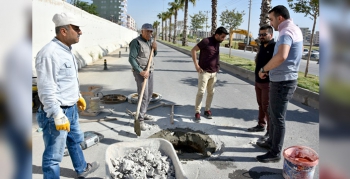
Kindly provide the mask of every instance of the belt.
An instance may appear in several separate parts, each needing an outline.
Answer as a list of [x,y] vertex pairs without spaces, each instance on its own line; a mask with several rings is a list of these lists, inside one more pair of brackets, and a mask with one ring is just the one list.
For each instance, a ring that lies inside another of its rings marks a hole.
[[[71,106],[60,106],[60,108],[65,109],[69,108],[73,106],[75,105],[73,105]],[[42,111],[44,107],[42,103],[41,102],[40,100],[40,108]]]

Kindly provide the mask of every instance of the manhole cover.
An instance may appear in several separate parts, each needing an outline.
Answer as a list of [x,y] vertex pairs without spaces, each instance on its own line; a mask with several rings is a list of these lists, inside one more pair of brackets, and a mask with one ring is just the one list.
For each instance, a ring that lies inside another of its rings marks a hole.
[[149,138],[162,138],[168,140],[174,147],[180,160],[202,159],[205,158],[210,157],[212,153],[216,152],[216,147],[215,143],[208,135],[203,132],[199,131],[194,131],[188,128],[184,129],[178,128],[173,129],[166,129],[158,132],[150,136]]
[[[137,93],[133,93],[129,95],[128,95],[127,99],[129,103],[136,104],[138,103],[138,95]],[[162,99],[162,95],[158,93],[153,93],[152,96],[151,101],[149,102],[153,103],[158,101]]]
[[126,101],[127,97],[123,95],[119,94],[114,94],[104,95],[100,92],[103,96],[104,97],[100,98],[101,102],[102,102],[106,104],[116,104],[121,103]]

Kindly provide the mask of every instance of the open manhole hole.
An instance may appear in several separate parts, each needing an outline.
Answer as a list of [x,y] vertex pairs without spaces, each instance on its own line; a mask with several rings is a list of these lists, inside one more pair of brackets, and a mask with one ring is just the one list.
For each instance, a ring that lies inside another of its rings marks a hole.
[[118,104],[126,101],[127,99],[127,97],[123,95],[119,94],[113,94],[103,95],[103,93],[102,92],[98,92],[97,95],[98,98],[100,98],[100,100],[102,103],[109,104]]
[[180,160],[186,160],[201,159],[210,157],[212,153],[216,152],[216,147],[215,143],[208,135],[201,131],[194,131],[190,129],[186,128],[185,129],[179,128],[173,129],[166,129],[158,132],[150,136],[149,138],[162,138],[168,140],[173,145]]

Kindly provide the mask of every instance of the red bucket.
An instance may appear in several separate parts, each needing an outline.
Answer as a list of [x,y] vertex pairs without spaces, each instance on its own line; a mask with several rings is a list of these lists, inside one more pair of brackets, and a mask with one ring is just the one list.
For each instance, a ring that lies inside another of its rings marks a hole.
[[308,147],[302,146],[292,146],[288,148],[286,148],[283,152],[284,159],[283,172],[283,177],[286,179],[312,179],[314,174],[315,168],[317,165],[319,161],[319,157],[317,153],[312,149]]

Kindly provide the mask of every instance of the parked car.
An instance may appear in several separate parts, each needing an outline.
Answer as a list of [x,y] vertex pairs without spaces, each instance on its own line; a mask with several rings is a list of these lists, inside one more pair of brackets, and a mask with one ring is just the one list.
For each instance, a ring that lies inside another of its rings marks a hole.
[[[310,60],[317,61],[319,60],[319,53],[312,53],[310,56]],[[302,56],[303,59],[307,59],[308,55],[309,54],[306,54]]]
[[308,49],[304,48],[303,53],[304,56],[306,54],[310,51]]

